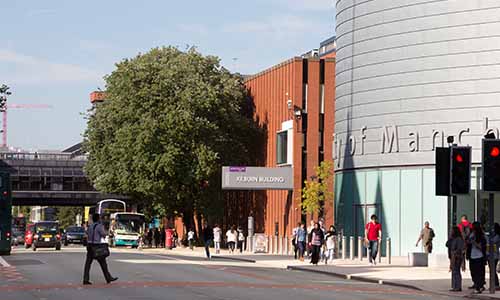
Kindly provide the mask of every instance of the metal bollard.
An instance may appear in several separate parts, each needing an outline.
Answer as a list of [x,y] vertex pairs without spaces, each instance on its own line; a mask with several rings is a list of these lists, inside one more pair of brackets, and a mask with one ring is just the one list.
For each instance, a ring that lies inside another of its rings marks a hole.
[[274,239],[273,242],[274,245],[273,254],[278,254],[278,238],[279,237],[275,236],[272,238]]
[[380,240],[380,242],[378,244],[378,262],[381,263],[382,259],[382,255],[381,248],[382,240]]
[[352,236],[351,235],[350,240],[349,251],[350,259],[353,260],[354,260],[354,237]]
[[266,251],[270,254],[272,254],[273,248],[273,240],[272,236],[268,236],[268,251]]
[[342,260],[345,260],[346,258],[347,241],[346,236],[342,236],[342,242],[341,246],[342,248],[341,247],[342,253]]
[[284,237],[284,243],[285,247],[284,252],[283,254],[285,255],[289,255],[289,244],[288,237]]
[[386,243],[386,250],[387,254],[386,255],[388,260],[388,264],[391,264],[391,239],[389,238],[387,238]]
[[335,250],[334,255],[335,259],[338,259],[339,257],[340,245],[340,241],[339,236],[336,236],[335,239]]
[[358,248],[357,246],[358,252],[358,257],[359,261],[362,261],[363,259],[362,242],[362,238],[360,237],[358,237]]

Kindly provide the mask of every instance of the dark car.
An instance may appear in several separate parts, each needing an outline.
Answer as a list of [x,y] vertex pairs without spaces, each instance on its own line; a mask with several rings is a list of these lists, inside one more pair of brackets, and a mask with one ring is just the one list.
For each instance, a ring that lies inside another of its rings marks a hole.
[[62,237],[62,241],[66,247],[69,243],[77,244],[75,243],[80,243],[85,245],[87,241],[87,238],[84,227],[76,226],[71,226],[66,229],[66,230]]
[[12,236],[11,243],[13,246],[24,245],[25,243],[25,234],[24,232],[14,228],[12,230]]
[[33,242],[32,246],[34,252],[38,248],[53,248],[53,247],[57,250],[61,250],[61,236],[59,230],[59,226],[58,222],[50,221],[44,221],[42,222],[38,222],[34,224],[33,231]]

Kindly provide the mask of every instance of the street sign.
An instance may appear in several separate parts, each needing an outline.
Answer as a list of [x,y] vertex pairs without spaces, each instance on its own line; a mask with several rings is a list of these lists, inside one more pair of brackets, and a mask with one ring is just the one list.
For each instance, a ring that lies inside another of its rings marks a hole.
[[231,190],[293,190],[293,167],[280,167],[274,168],[237,166],[239,167],[223,167],[222,172],[222,189]]

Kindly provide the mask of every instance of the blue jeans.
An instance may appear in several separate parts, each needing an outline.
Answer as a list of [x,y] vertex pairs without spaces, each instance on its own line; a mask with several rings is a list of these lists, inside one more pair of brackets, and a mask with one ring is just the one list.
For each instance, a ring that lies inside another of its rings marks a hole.
[[205,241],[205,250],[207,258],[210,258],[210,249],[209,251],[212,241],[213,240],[207,240],[209,241]]
[[378,254],[378,240],[370,240],[369,243],[369,262],[371,263],[376,261],[376,258]]

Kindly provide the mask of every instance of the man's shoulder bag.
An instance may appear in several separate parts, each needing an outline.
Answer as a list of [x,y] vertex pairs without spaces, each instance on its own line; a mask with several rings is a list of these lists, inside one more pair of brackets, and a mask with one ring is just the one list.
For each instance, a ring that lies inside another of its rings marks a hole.
[[[90,245],[92,250],[93,256],[93,258],[97,259],[104,258],[108,257],[110,255],[108,243],[103,243],[101,244],[92,244]],[[93,238],[95,234],[95,229],[96,231],[97,224],[95,224],[93,230],[92,238],[91,241],[95,240]]]

